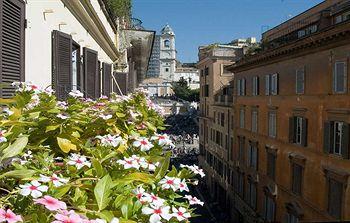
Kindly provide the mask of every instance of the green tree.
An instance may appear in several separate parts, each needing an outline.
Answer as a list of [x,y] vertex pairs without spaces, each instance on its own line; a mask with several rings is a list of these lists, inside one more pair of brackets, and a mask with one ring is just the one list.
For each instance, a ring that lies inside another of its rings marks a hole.
[[186,81],[182,76],[179,81],[175,82],[172,83],[172,89],[174,92],[175,96],[183,100],[190,101],[194,101],[198,102],[199,100],[199,89],[190,89]]

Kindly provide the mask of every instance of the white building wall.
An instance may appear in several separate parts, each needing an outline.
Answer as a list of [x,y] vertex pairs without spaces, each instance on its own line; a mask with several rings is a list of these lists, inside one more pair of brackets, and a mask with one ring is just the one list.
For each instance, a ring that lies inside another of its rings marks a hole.
[[[44,87],[51,85],[52,63],[52,45],[51,34],[54,29],[72,35],[73,40],[77,42],[81,47],[87,47],[98,52],[98,57],[101,62],[105,62],[112,63],[112,61],[96,42],[89,34],[88,32],[70,12],[60,0],[27,0],[26,9],[26,17],[28,24],[26,31],[25,67],[26,81],[31,81],[34,83]],[[113,31],[103,13],[97,4],[97,0],[92,0],[92,3],[113,41],[115,40]],[[46,11],[54,11],[51,13],[43,13]]]

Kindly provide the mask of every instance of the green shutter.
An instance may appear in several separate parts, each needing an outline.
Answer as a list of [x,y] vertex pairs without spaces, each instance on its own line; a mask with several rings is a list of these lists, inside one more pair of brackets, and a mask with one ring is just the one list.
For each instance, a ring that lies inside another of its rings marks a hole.
[[343,127],[342,144],[342,155],[344,159],[349,159],[349,125],[348,123],[344,123]]
[[324,140],[323,138],[324,146],[324,151],[326,154],[330,153],[331,141],[331,122],[325,122],[324,125]]
[[302,126],[302,137],[301,142],[302,146],[306,147],[307,145],[308,125],[308,119],[304,118],[303,117]]

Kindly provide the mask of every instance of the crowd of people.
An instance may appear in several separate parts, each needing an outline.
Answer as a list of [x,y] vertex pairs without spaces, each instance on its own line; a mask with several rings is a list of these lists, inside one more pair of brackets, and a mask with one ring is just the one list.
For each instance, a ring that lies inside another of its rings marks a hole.
[[180,135],[170,135],[170,137],[174,144],[171,148],[173,158],[181,157],[191,155],[198,155],[199,153],[199,136],[196,134],[184,134]]

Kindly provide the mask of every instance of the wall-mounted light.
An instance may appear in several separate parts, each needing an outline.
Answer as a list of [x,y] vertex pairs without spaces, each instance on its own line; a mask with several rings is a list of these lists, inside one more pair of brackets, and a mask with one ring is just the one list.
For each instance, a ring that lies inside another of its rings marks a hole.
[[51,9],[46,9],[47,10],[44,10],[43,15],[45,22],[46,20],[46,14],[49,14],[55,12]]

